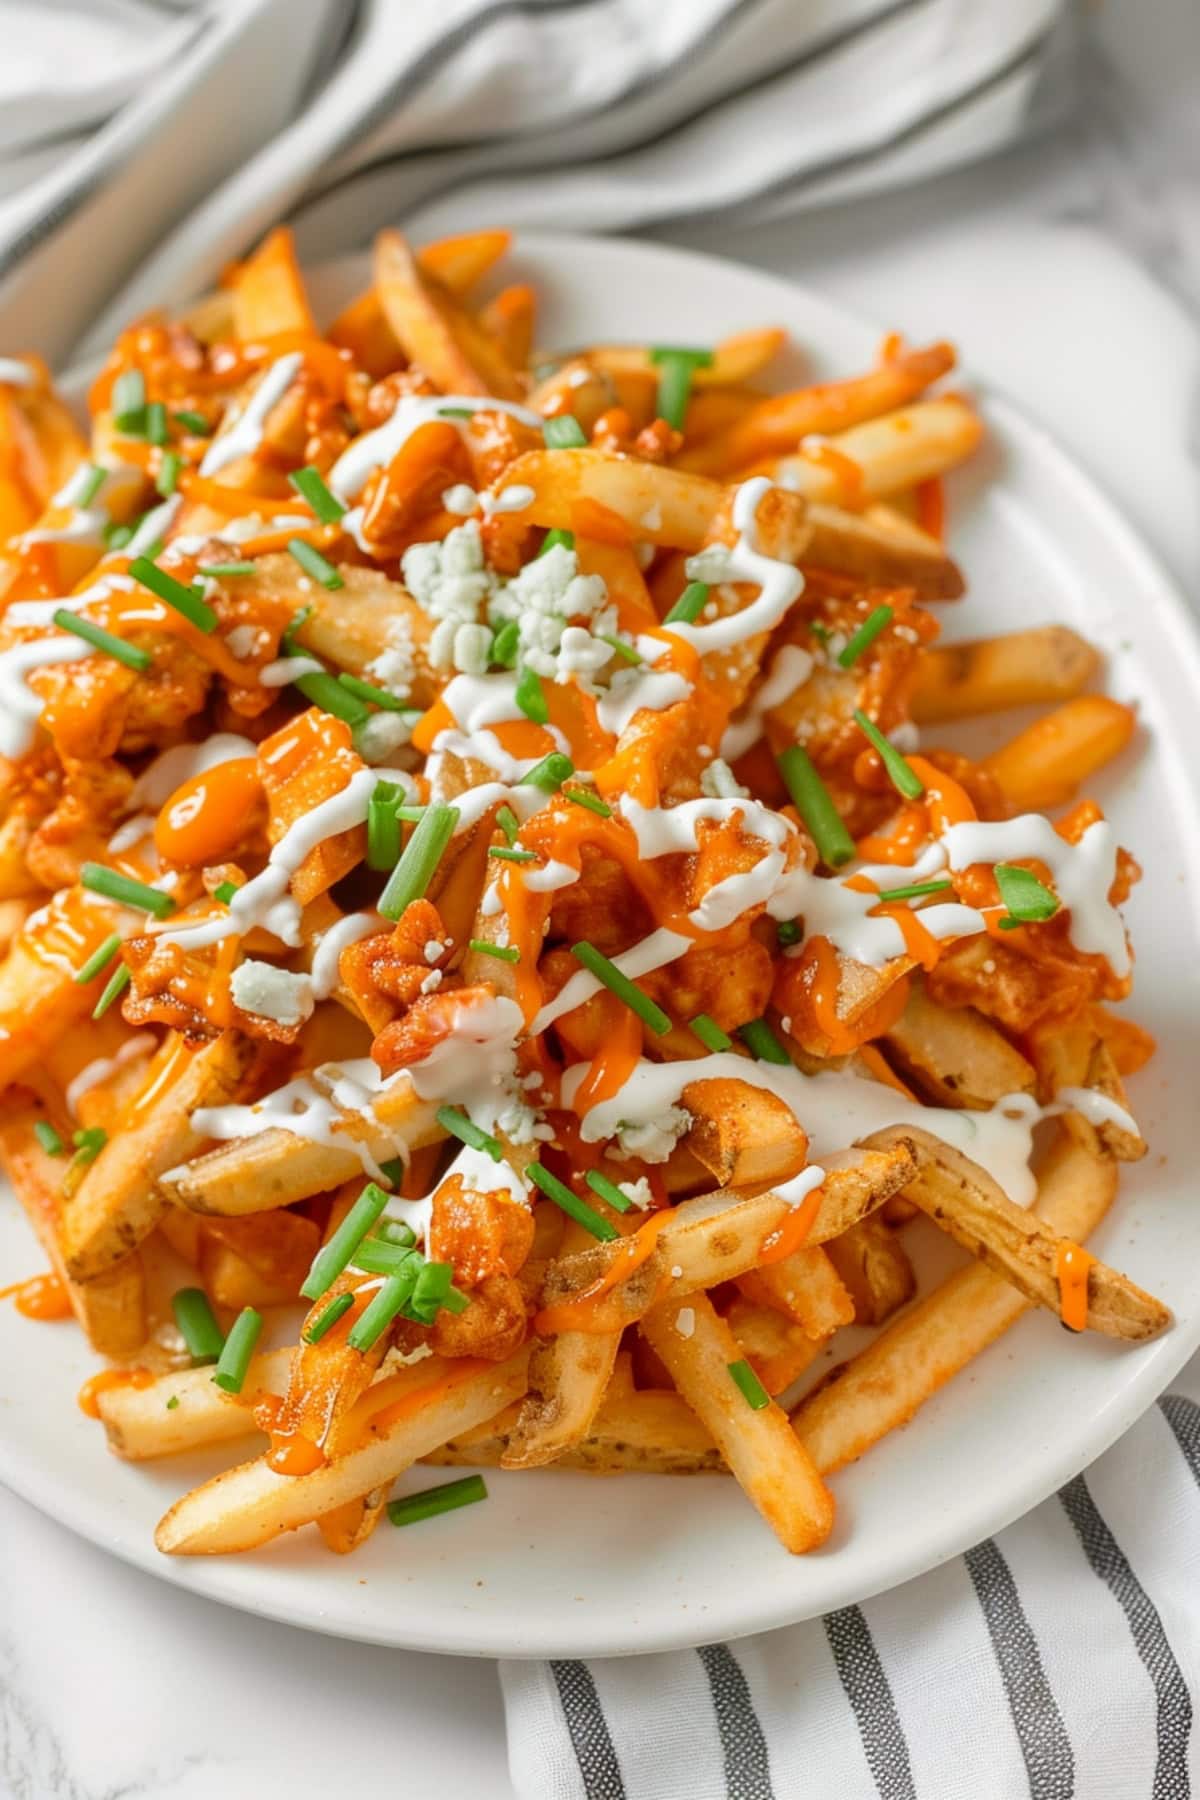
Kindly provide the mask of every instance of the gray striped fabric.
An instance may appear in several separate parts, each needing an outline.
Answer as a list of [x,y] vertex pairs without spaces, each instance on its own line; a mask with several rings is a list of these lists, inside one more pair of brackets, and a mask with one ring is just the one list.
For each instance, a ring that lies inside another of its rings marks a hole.
[[502,1664],[513,1780],[523,1800],[827,1800],[1185,1800],[1200,1787],[1200,1736],[1193,1721],[1200,1682],[1200,1363],[1198,1358],[1157,1406],[1110,1452],[1035,1512],[942,1568],[891,1593],[766,1637],[646,1658]]

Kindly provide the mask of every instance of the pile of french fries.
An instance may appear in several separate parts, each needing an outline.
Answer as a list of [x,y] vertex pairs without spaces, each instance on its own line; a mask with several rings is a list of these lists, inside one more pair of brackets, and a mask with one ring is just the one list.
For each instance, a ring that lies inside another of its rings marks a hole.
[[[415,1464],[732,1475],[789,1552],[814,1550],[834,1525],[828,1476],[887,1435],[1032,1306],[1132,1343],[1168,1327],[1167,1308],[1079,1247],[1115,1200],[1118,1164],[1145,1152],[1123,1086],[1153,1042],[1109,1005],[1129,992],[1128,971],[1078,942],[1045,862],[977,863],[933,883],[986,921],[935,941],[923,927],[921,882],[902,923],[905,953],[862,961],[812,926],[768,911],[764,858],[830,883],[923,853],[949,800],[985,822],[1069,805],[1056,829],[1071,844],[1101,817],[1079,790],[1131,740],[1132,712],[1095,691],[1097,652],[1061,625],[940,647],[939,613],[964,587],[942,540],[942,477],[976,450],[983,427],[968,398],[943,388],[954,350],[884,342],[876,367],[844,381],[769,391],[782,330],[747,330],[714,346],[535,349],[536,293],[495,279],[509,236],[489,230],[412,249],[396,231],[379,236],[372,285],[322,332],[280,230],[189,315],[131,324],[94,387],[86,438],[34,357],[0,364],[0,677],[16,725],[0,783],[0,1154],[51,1269],[50,1288],[109,1366],[88,1391],[114,1452],[132,1463],[228,1442],[239,1461],[170,1508],[156,1537],[167,1554],[243,1552],[311,1523],[342,1554],[364,1542],[385,1513],[391,1483]],[[1037,1112],[1035,1205],[1020,1205],[945,1122],[1022,1105]],[[834,1071],[867,1085],[889,1122],[813,1153],[803,1094]],[[983,762],[914,742],[953,722],[1036,702],[1046,711]],[[598,1136],[588,1126],[627,1079],[688,1061],[678,1104]],[[905,1236],[922,1217],[963,1250],[954,1274],[919,1297]],[[552,554],[584,606],[538,626],[537,563]],[[518,701],[473,727],[449,703],[472,680]],[[651,816],[667,832],[700,804],[695,839],[647,853],[628,821]],[[774,581],[788,598],[763,624],[737,626]],[[483,560],[447,581],[472,519]],[[527,597],[514,625],[484,609],[510,589]],[[1107,900],[1120,901],[1138,870],[1121,851]],[[271,910],[238,899],[282,869]],[[867,1346],[839,1360],[839,1333],[869,1326]],[[673,954],[619,962],[673,930]],[[731,911],[717,892],[741,881],[757,896]],[[612,705],[637,680],[645,703]]]

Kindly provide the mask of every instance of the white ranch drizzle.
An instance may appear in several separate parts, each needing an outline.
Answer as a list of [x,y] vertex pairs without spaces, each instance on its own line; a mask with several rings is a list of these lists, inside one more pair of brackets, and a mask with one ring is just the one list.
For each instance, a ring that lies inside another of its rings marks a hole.
[[225,426],[209,447],[200,466],[201,475],[207,477],[216,474],[238,458],[250,455],[259,447],[268,415],[287,390],[303,361],[301,352],[292,352],[276,360],[266,371],[236,419]]
[[314,998],[320,1000],[328,998],[338,985],[338,964],[342,950],[370,935],[390,930],[390,923],[374,910],[347,914],[318,936],[311,964],[311,985]]
[[26,677],[38,668],[54,666],[80,660],[92,654],[92,646],[77,638],[64,636],[19,643],[0,653],[0,752],[11,758],[18,758],[32,747],[44,701],[28,687]]
[[544,423],[542,416],[514,403],[488,396],[435,395],[401,397],[391,417],[375,430],[363,434],[350,444],[335,464],[327,480],[331,490],[341,501],[357,500],[373,470],[389,464],[411,435],[423,424],[437,420],[461,425],[462,421],[445,418],[447,408],[468,411],[501,411],[538,430]]
[[14,358],[0,357],[0,383],[16,388],[32,387],[35,383],[34,371],[24,362]]
[[153,760],[137,779],[129,797],[129,806],[161,808],[183,784],[225,762],[255,755],[256,747],[250,740],[235,733],[219,732],[200,743],[177,745],[163,752]]
[[4,614],[4,624],[8,626],[49,628],[53,623],[53,614],[61,609],[77,613],[92,602],[102,600],[114,593],[135,591],[136,584],[131,577],[116,572],[101,576],[92,586],[74,594],[52,599],[14,602]]
[[785,644],[777,652],[766,675],[743,711],[728,724],[721,739],[720,754],[728,763],[737,760],[762,737],[764,715],[789,699],[805,684],[812,672],[814,664],[812,655],[797,645]]
[[325,673],[325,665],[316,658],[301,656],[284,656],[266,664],[258,670],[258,681],[261,686],[272,688],[282,687],[309,675]]
[[733,502],[732,517],[739,536],[729,555],[725,582],[755,584],[761,589],[757,597],[749,606],[706,624],[675,623],[667,627],[701,653],[729,649],[757,633],[770,631],[783,618],[805,589],[804,576],[792,565],[758,551],[755,517],[760,503],[773,485],[766,476],[757,476],[740,485]]
[[[367,1174],[381,1179],[380,1161],[404,1153],[404,1148],[377,1119],[373,1105],[384,1085],[380,1070],[371,1058],[363,1058],[322,1066],[268,1094],[252,1105],[231,1104],[197,1109],[192,1118],[196,1132],[219,1141],[233,1141],[256,1136],[269,1129],[281,1129],[310,1142],[347,1151],[356,1156]],[[376,1133],[368,1139],[351,1135],[346,1126],[351,1120],[367,1121]]]
[[[632,980],[673,962],[689,948],[693,940],[664,927],[654,931],[634,946],[612,959],[619,970]],[[530,1035],[535,1036],[598,992],[604,984],[586,969],[580,969],[571,976],[556,996],[539,1010],[529,1027]]]

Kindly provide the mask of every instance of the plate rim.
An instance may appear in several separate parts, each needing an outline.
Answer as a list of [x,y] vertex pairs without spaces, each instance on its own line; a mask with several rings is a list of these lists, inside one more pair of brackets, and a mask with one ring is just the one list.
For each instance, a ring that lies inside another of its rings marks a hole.
[[[1113,1403],[1089,1415],[1089,1428],[1056,1453],[1045,1453],[997,1500],[979,1499],[937,1549],[898,1556],[881,1580],[848,1579],[845,1592],[814,1607],[782,1589],[774,1605],[756,1596],[751,1618],[674,1613],[649,1630],[624,1612],[568,1614],[576,1633],[529,1643],[500,1641],[502,1629],[493,1616],[444,1613],[420,1622],[402,1615],[397,1630],[373,1629],[370,1619],[355,1624],[288,1601],[286,1590],[265,1580],[250,1592],[238,1592],[241,1560],[163,1558],[151,1541],[115,1536],[88,1511],[86,1491],[68,1486],[0,1433],[0,1481],[29,1504],[101,1549],[180,1590],[274,1622],[339,1638],[436,1654],[533,1659],[558,1656],[604,1657],[686,1649],[718,1638],[732,1640],[812,1619],[839,1605],[858,1604],[929,1572],[1018,1519],[1088,1467],[1153,1406],[1200,1345],[1200,1307],[1193,1317],[1141,1353],[1145,1358]],[[998,384],[975,377],[967,365],[965,372],[999,426],[1031,440],[1140,576],[1155,623],[1170,629],[1170,647],[1187,686],[1200,698],[1200,628],[1175,577],[1103,484],[1085,468],[1046,425]],[[713,266],[777,295],[780,307],[799,302],[830,319],[832,329],[879,330],[868,317],[806,284],[730,257],[620,236],[523,230],[514,235],[514,252],[538,261],[574,252],[676,267],[671,278],[698,277]],[[362,262],[368,253],[362,250],[312,264],[312,274],[336,280],[339,268]],[[1200,813],[1200,765],[1175,770]],[[75,364],[57,379],[65,386],[79,380],[86,370]]]

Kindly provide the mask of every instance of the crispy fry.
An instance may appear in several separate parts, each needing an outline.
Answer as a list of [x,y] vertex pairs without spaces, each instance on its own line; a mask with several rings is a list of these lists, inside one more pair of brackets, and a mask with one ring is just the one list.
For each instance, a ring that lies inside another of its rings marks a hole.
[[1103,695],[1087,695],[1065,702],[983,760],[983,766],[995,777],[1015,811],[1045,810],[1068,801],[1082,784],[1122,752],[1133,737],[1137,718],[1131,708]]
[[[728,1473],[725,1463],[701,1422],[677,1393],[660,1389],[614,1392],[614,1382],[593,1422],[589,1435],[557,1457],[552,1467],[602,1475],[630,1472],[665,1474]],[[445,1466],[507,1466],[506,1458],[518,1410],[514,1408],[422,1458],[423,1463]]]
[[756,1301],[773,1308],[797,1323],[812,1341],[821,1342],[855,1318],[855,1306],[823,1245],[807,1244],[782,1259],[757,1267],[739,1279],[742,1292]]
[[111,1451],[128,1461],[142,1461],[185,1452],[259,1433],[253,1414],[254,1403],[263,1394],[278,1394],[285,1384],[293,1350],[284,1348],[259,1354],[252,1360],[240,1396],[229,1395],[213,1383],[211,1367],[167,1371],[145,1386],[116,1386],[102,1391],[96,1400]]
[[1059,702],[1075,698],[1090,682],[1099,670],[1100,659],[1096,650],[1068,626],[1050,625],[970,642],[930,647],[920,660],[911,703],[913,719],[920,723],[934,723],[994,712],[1026,704]]
[[234,335],[243,342],[290,333],[315,333],[315,327],[296,260],[293,236],[288,229],[280,227],[273,230],[248,260],[236,270],[232,284],[232,319]]
[[822,502],[809,504],[808,517],[812,535],[804,557],[804,563],[849,576],[868,586],[911,586],[922,599],[956,599],[966,590],[961,573],[937,542],[912,529],[901,531],[895,525],[845,511]]
[[449,291],[420,267],[399,231],[380,232],[375,248],[375,282],[385,317],[406,355],[448,393],[490,394],[513,401],[521,397],[521,389],[506,358]]
[[1033,1066],[992,1024],[972,1008],[946,1008],[930,998],[921,982],[912,984],[903,1014],[886,1031],[884,1041],[903,1075],[935,1105],[986,1110],[1007,1094],[1033,1091],[1037,1079]]
[[865,1325],[880,1325],[910,1299],[915,1291],[915,1274],[903,1245],[881,1213],[870,1214],[825,1245],[826,1253],[853,1300],[856,1322]]
[[728,1308],[725,1319],[741,1350],[768,1393],[774,1396],[783,1392],[812,1364],[822,1348],[822,1341],[814,1338],[800,1325],[769,1305],[763,1305],[739,1295]]
[[983,425],[971,408],[958,398],[921,402],[830,436],[810,452],[784,457],[767,469],[785,486],[812,500],[854,506],[900,492],[916,483],[944,473],[968,457],[982,440]]
[[807,1154],[807,1137],[786,1105],[761,1087],[728,1079],[693,1081],[682,1092],[681,1103],[693,1121],[681,1142],[723,1188],[739,1188],[788,1179],[803,1169]]

